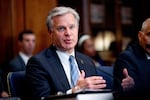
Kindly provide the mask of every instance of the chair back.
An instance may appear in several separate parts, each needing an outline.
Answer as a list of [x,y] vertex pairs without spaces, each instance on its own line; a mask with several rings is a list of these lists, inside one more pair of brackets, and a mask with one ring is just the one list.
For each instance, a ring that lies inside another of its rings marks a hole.
[[11,97],[18,97],[23,98],[26,91],[25,89],[26,89],[25,75],[25,71],[18,71],[16,72],[9,72],[7,76],[7,81],[9,93]]
[[97,71],[98,75],[102,76],[106,81],[107,87],[105,88],[112,89],[113,89],[113,78],[114,80],[113,75],[113,66],[99,66],[101,67],[97,67]]

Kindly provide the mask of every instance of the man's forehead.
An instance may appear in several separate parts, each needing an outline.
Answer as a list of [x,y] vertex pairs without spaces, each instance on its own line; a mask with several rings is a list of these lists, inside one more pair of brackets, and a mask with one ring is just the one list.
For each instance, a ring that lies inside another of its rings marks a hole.
[[25,34],[24,33],[23,38],[35,38],[35,35],[33,34]]
[[149,33],[150,31],[150,23],[148,25],[147,23],[147,27],[146,25],[144,32],[146,33]]
[[25,34],[22,36],[36,36],[32,33],[30,34]]

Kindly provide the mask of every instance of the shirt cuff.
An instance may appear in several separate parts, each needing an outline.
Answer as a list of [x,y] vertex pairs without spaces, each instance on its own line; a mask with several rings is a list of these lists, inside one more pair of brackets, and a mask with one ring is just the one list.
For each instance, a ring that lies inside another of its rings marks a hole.
[[72,89],[68,89],[70,90],[67,90],[66,94],[72,94]]

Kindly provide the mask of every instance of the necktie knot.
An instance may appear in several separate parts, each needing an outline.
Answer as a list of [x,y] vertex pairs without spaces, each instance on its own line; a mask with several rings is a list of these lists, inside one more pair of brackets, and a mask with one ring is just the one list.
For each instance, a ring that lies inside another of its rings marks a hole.
[[71,55],[69,58],[70,63],[75,63],[74,60],[74,56]]
[[76,65],[74,56],[71,55],[69,58],[70,65],[70,69],[71,81],[72,87],[75,86],[79,77],[78,69]]

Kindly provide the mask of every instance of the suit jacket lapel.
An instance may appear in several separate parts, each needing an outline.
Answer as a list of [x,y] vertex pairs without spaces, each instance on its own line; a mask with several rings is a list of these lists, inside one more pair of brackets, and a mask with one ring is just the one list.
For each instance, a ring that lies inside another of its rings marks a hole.
[[[70,89],[70,86],[66,75],[62,65],[57,54],[55,50],[52,50],[52,53],[51,51],[48,53],[46,54],[51,56],[48,57],[48,58],[50,62],[49,63],[50,66],[54,66],[53,69],[54,73],[58,73],[60,74],[55,74],[56,78],[56,79],[60,81],[60,86],[61,84],[64,89],[67,89],[65,88]],[[52,48],[54,48],[53,46]]]
[[24,70],[25,68],[25,63],[20,55],[18,55],[18,60],[21,62],[19,62],[21,66],[21,68],[22,66]]
[[92,75],[98,75],[96,73],[96,69],[90,67],[95,67],[93,62],[93,64],[90,62],[92,62],[89,58],[88,60],[90,61],[87,61],[87,58],[83,56],[81,58],[81,56],[77,51],[76,54],[76,59],[78,64],[79,70],[83,70],[87,73],[85,73],[85,77],[88,77]]
[[78,64],[79,70],[85,70],[84,67],[84,60],[80,59],[77,55],[76,58]]

